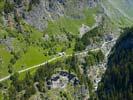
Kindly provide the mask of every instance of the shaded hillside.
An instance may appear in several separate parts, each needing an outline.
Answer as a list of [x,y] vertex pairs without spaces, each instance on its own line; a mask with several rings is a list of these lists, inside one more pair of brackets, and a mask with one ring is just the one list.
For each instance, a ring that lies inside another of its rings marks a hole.
[[[110,56],[108,61],[108,65],[110,66],[117,65],[123,65],[127,63],[127,61],[133,61],[131,54],[133,53],[132,51],[133,49],[133,28],[131,29],[127,28],[124,30],[124,34],[122,34],[122,35],[118,41],[117,42],[114,48],[113,47],[113,52]],[[132,53],[130,54],[127,53]]]
[[126,28],[123,33],[119,40],[118,40],[116,44],[112,50],[112,54],[110,54],[108,61],[108,67],[106,72],[101,82],[97,91],[98,95],[98,98],[101,100],[132,100],[133,98],[133,58],[132,60],[133,54],[133,28],[129,29],[130,28]]

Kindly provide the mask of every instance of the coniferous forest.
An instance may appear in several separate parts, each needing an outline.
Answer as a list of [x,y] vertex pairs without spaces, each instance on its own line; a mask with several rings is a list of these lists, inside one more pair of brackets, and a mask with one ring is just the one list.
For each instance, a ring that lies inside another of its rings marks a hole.
[[97,91],[98,97],[101,100],[133,100],[133,28],[126,28],[120,38],[117,42],[115,46],[113,47],[112,52],[109,57],[108,60],[108,67],[103,77],[103,78],[99,84],[99,87]]

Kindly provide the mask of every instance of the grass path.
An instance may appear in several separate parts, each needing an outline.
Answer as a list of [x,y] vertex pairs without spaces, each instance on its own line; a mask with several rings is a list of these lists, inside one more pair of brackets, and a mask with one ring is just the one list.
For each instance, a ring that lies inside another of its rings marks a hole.
[[[69,55],[67,55],[57,56],[49,60],[42,63],[28,68],[18,71],[19,74],[30,70],[33,69],[37,68],[51,62],[61,58],[64,57],[70,57],[73,55],[71,54]],[[113,40],[106,42],[104,42],[102,46],[100,48],[96,48],[89,51],[96,51],[102,49],[105,45],[106,47],[106,44],[113,42],[117,40],[117,38],[114,38]],[[14,74],[10,74],[10,75],[9,75],[5,77],[0,79],[0,82],[4,81],[10,78],[10,76]],[[85,54],[85,56],[88,52],[88,50],[84,51],[74,54],[77,55],[81,55]],[[110,51],[108,52],[106,53],[108,54],[105,54],[107,57]]]

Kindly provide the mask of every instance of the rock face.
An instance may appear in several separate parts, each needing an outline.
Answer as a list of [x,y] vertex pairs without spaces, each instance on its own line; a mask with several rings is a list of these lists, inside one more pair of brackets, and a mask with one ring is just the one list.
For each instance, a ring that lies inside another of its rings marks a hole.
[[40,0],[40,3],[29,12],[26,13],[26,18],[25,20],[30,24],[34,26],[40,30],[42,30],[46,28],[47,26],[47,21],[50,20],[52,21],[59,18],[61,16],[65,16],[63,15],[74,18],[79,18],[83,17],[82,12],[82,11],[84,8],[85,7],[92,7],[96,6],[96,2],[93,1],[95,0],[47,0],[43,1],[45,0]]
[[64,13],[64,9],[59,2],[55,1],[52,0],[51,2],[46,0],[47,1],[41,0],[39,5],[38,5],[35,7],[29,12],[27,12],[25,16],[26,16],[25,20],[30,24],[34,26],[40,30],[43,30],[47,25],[47,20],[53,20],[58,18],[58,17],[63,15]]
[[9,2],[14,4],[15,6],[15,12],[14,10],[15,16],[20,16],[24,18],[26,22],[38,29],[43,31],[46,27],[47,28],[48,21],[53,21],[57,19],[62,16],[64,16],[76,19],[83,18],[84,16],[83,11],[84,9],[89,7],[91,8],[97,6],[97,3],[101,4],[105,14],[112,19],[115,23],[120,21],[121,23],[121,19],[124,18],[126,24],[128,25],[132,24],[133,18],[132,19],[133,15],[132,13],[133,11],[133,1],[131,0],[93,0],[6,0]]
[[80,31],[80,36],[78,37],[82,38],[82,36],[90,30],[90,27],[83,24],[82,23],[82,27],[78,30]]
[[26,22],[40,30],[44,30],[47,26],[47,21],[53,21],[57,19],[62,16],[65,16],[73,18],[82,18],[84,17],[83,10],[86,8],[91,7],[95,7],[97,4],[99,0],[38,0],[10,0],[11,3],[15,3],[15,13],[20,16],[24,18]]

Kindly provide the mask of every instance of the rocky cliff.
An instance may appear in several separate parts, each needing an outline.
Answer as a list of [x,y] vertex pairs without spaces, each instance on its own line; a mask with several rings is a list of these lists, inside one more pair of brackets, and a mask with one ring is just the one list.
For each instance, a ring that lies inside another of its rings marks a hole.
[[62,16],[71,17],[69,18],[79,19],[84,17],[83,10],[90,7],[96,7],[97,4],[99,0],[38,0],[8,0],[5,2],[10,2],[10,4],[14,5],[13,9],[14,10],[10,12],[10,17],[13,12],[15,16],[23,18],[26,22],[40,30],[44,30],[47,26],[47,21],[53,21],[57,19]]
[[108,66],[106,71],[99,85],[97,92],[99,98],[97,99],[100,100],[107,100],[111,99],[120,100],[132,100],[133,96],[132,90],[133,90],[133,58],[132,60],[133,54],[133,28],[126,28],[123,33],[118,40],[113,48],[111,52],[112,52],[109,57],[107,66]]

